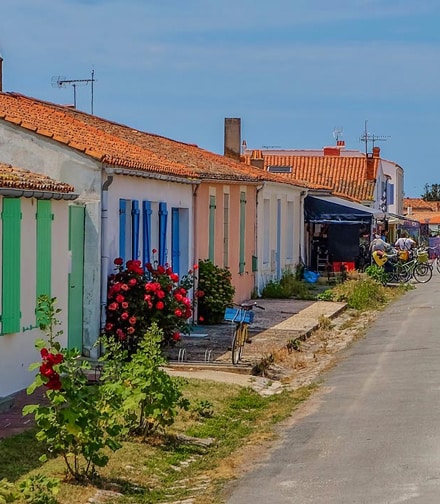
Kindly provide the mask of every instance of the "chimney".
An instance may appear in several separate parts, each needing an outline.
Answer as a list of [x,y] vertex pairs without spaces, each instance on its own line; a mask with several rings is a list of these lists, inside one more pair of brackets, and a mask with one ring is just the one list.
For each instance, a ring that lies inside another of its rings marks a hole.
[[337,144],[335,144],[339,147],[344,148],[345,146],[345,141],[343,140],[337,140]]
[[2,81],[2,69],[3,59],[0,55],[0,92],[4,91],[3,90]]
[[376,158],[380,158],[380,147],[374,146],[373,149],[373,157]]
[[340,156],[340,148],[338,147],[324,147],[323,152],[324,156]]
[[241,118],[225,118],[224,133],[224,156],[230,158],[240,161],[241,153]]
[[250,161],[252,166],[264,170],[264,159],[263,154],[261,150],[253,150],[251,156]]

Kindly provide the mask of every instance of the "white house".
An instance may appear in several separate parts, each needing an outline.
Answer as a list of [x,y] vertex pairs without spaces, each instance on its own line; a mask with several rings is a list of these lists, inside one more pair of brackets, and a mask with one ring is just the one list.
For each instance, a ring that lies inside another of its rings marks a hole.
[[28,386],[34,376],[27,372],[29,364],[38,360],[39,356],[34,347],[35,340],[43,336],[37,325],[36,308],[38,296],[44,294],[57,298],[57,308],[62,309],[59,315],[60,327],[64,332],[61,338],[61,343],[67,346],[67,318],[69,299],[70,274],[69,247],[69,204],[74,205],[77,196],[72,186],[59,182],[47,177],[0,162],[0,203],[1,207],[0,234],[1,249],[0,292],[1,317],[0,322],[0,398],[10,395]]

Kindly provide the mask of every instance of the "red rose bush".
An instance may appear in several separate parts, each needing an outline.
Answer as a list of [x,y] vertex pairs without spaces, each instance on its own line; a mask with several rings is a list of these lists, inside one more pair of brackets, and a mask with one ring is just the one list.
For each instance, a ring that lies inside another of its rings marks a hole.
[[195,273],[190,270],[181,280],[168,264],[155,266],[148,262],[143,269],[140,260],[130,260],[126,262],[125,267],[121,258],[114,259],[116,273],[109,276],[106,312],[106,323],[104,329],[105,336],[119,342],[123,348],[131,355],[136,352],[139,343],[154,322],[163,332],[163,344],[173,344],[180,339],[180,333],[190,332],[190,322],[193,312],[193,302],[188,294],[194,285]]

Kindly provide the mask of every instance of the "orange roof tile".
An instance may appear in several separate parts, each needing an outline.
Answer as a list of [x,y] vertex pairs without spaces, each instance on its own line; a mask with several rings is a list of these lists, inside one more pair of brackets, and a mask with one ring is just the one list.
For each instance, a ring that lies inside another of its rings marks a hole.
[[276,174],[269,173],[200,148],[194,145],[176,141],[157,135],[143,132],[67,107],[31,98],[15,93],[0,93],[0,119],[4,120],[49,137],[58,142],[80,151],[91,157],[107,164],[129,169],[160,173],[164,175],[194,179],[224,180],[241,182],[258,183],[265,180],[290,184],[302,187],[314,187],[306,181],[287,180]]
[[75,189],[71,185],[57,181],[45,175],[38,174],[33,172],[6,164],[0,162],[0,189],[11,189],[24,190],[41,191],[61,193],[73,193]]
[[421,198],[404,198],[403,203],[404,208],[410,207],[414,210],[434,211],[438,209],[439,202],[433,201],[426,201]]
[[[330,189],[335,195],[344,197],[356,201],[372,201],[374,197],[375,181],[379,164],[381,158],[372,158],[367,160],[363,157],[357,156],[321,156],[275,155],[265,151],[258,152],[263,158],[265,171],[272,167],[289,167],[291,172],[279,174],[282,176],[322,186]],[[243,157],[247,165],[251,163],[252,154]]]

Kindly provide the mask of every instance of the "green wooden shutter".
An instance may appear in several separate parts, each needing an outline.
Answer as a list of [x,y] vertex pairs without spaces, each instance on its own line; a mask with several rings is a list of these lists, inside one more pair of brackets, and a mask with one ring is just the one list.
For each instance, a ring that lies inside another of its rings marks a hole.
[[3,198],[2,215],[2,226],[3,230],[2,237],[2,312],[1,316],[2,334],[20,332],[20,317],[21,319],[20,304],[21,266],[21,200],[13,198]]
[[211,195],[209,201],[209,229],[208,248],[209,260],[214,263],[215,249],[215,218],[216,200],[215,196]]
[[240,192],[240,229],[239,252],[239,273],[243,274],[245,270],[245,235],[246,213],[246,196],[245,192]]
[[51,288],[52,238],[52,222],[53,218],[52,209],[52,204],[50,200],[38,200],[37,205],[37,233],[36,237],[37,241],[37,262],[36,266],[37,270],[37,289],[36,293],[37,297],[44,294],[51,296]]

